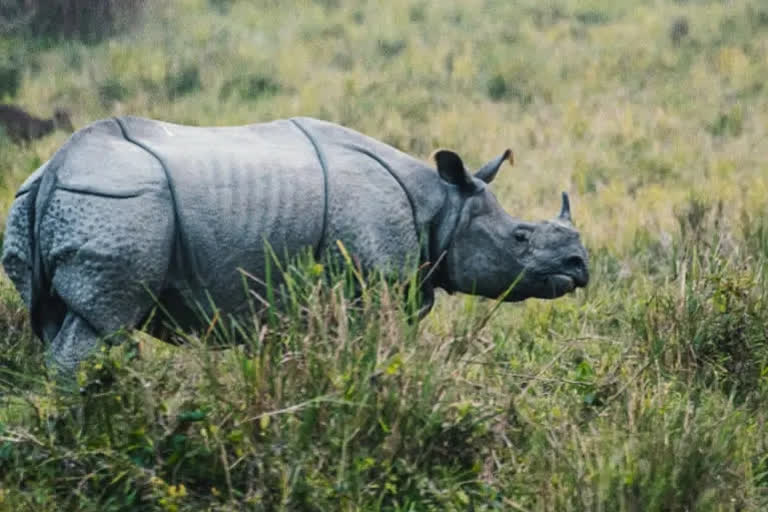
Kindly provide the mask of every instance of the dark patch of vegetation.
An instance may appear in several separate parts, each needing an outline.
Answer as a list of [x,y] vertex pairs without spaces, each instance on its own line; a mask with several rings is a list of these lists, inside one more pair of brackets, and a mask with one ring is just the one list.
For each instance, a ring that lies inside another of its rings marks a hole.
[[343,39],[346,34],[346,29],[344,25],[340,23],[335,23],[322,28],[319,33],[319,36],[325,38],[334,38]]
[[587,9],[576,12],[574,16],[576,20],[585,25],[599,25],[604,24],[610,21],[609,15],[605,11],[594,9]]
[[737,106],[726,112],[722,112],[707,126],[707,130],[714,136],[721,137],[727,136],[736,137],[742,134],[743,128],[743,112],[741,108]]
[[508,91],[508,87],[505,78],[501,75],[494,75],[488,82],[488,95],[492,100],[497,101],[504,99],[507,95]]
[[490,99],[494,101],[506,101],[513,100],[522,105],[529,105],[533,100],[533,95],[527,91],[511,83],[501,74],[496,74],[487,82],[487,93]]
[[393,40],[385,40],[381,39],[377,41],[377,47],[380,54],[385,57],[391,58],[396,56],[400,54],[407,46],[407,42],[401,39]]
[[270,76],[255,73],[246,76],[238,77],[226,81],[222,86],[219,92],[219,97],[222,101],[228,99],[234,95],[243,100],[252,101],[278,94],[283,88],[281,84]]
[[[39,372],[42,362],[42,345],[32,334],[28,322],[28,315],[20,299],[13,289],[4,289],[0,295],[0,382],[22,389],[26,389],[37,382],[40,376]],[[0,404],[2,399],[2,392],[0,392]]]
[[424,22],[426,19],[426,13],[427,7],[423,4],[417,4],[419,5],[414,5],[409,8],[409,19],[411,22],[418,23]]
[[337,52],[332,59],[331,64],[335,67],[342,70],[351,70],[354,66],[354,59],[349,53],[345,52]]
[[130,93],[126,86],[117,78],[109,78],[98,87],[98,94],[102,104],[108,107],[112,105],[113,103],[121,101],[128,97]]
[[228,13],[233,5],[238,0],[208,0],[209,4],[220,14],[224,15]]
[[354,23],[360,25],[365,21],[365,13],[361,10],[354,10],[352,13],[351,18]]
[[746,16],[750,23],[754,29],[763,29],[768,27],[768,8],[764,7],[756,7],[752,5],[748,5],[746,9]]
[[21,69],[16,65],[0,63],[0,100],[7,98],[13,98],[17,93],[21,83]]
[[525,10],[526,15],[530,16],[535,26],[539,29],[545,29],[565,19],[568,17],[561,7],[551,4],[542,4],[538,6],[530,7]]
[[58,39],[62,38],[82,40],[88,42],[96,42],[131,26],[139,19],[146,4],[146,0],[5,0],[0,7],[0,16],[9,27],[9,32],[36,37]]
[[169,71],[165,79],[165,85],[167,94],[170,99],[175,99],[198,91],[202,89],[199,67],[194,64],[189,64],[181,67],[181,69]]
[[340,7],[340,0],[312,0],[316,3],[322,6],[327,9],[336,9]]
[[673,44],[678,45],[689,35],[689,23],[687,17],[679,17],[672,21],[669,31],[669,35],[671,40]]

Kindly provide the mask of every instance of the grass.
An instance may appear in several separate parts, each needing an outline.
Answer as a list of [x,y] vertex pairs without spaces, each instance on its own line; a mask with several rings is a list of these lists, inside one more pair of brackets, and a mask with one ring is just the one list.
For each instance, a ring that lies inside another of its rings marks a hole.
[[[563,299],[502,306],[468,297],[439,295],[436,310],[418,325],[408,324],[398,289],[374,280],[364,301],[354,301],[340,284],[301,286],[287,311],[249,326],[247,346],[229,350],[209,350],[217,331],[185,334],[190,346],[177,349],[145,338],[141,360],[126,347],[98,355],[79,376],[89,390],[85,396],[54,388],[44,377],[41,346],[31,334],[21,301],[5,277],[0,285],[0,510],[367,510],[760,511],[768,508],[768,167],[764,149],[768,124],[768,11],[759,0],[500,1],[360,3],[345,0],[299,1],[290,9],[277,2],[168,0],[154,3],[141,26],[101,43],[49,42],[0,36],[18,86],[1,88],[8,99],[47,117],[56,106],[68,106],[78,127],[98,118],[128,113],[199,125],[241,124],[294,115],[310,115],[341,122],[423,158],[439,146],[454,148],[474,167],[512,146],[517,164],[502,171],[493,188],[510,213],[531,219],[554,216],[560,190],[570,190],[575,220],[591,253],[592,282],[587,290]],[[0,138],[1,211],[6,212],[15,190],[67,137],[61,132],[23,148]],[[682,16],[689,33],[672,35]]]

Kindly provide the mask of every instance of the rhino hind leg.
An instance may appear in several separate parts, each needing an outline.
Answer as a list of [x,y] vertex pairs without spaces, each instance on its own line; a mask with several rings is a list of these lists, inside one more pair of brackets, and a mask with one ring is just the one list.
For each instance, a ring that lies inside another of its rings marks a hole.
[[127,337],[114,335],[135,328],[155,305],[154,298],[159,296],[167,275],[173,241],[173,214],[167,195],[160,192],[125,198],[106,197],[56,189],[40,226],[41,249],[50,267],[52,292],[63,307],[57,331],[45,337],[50,344],[48,357],[55,368],[71,375],[79,363],[105,342],[113,345]]
[[78,315],[70,311],[66,315],[58,331],[52,339],[46,355],[46,361],[50,369],[56,374],[67,377],[72,377],[80,362],[94,352],[101,345],[101,337],[88,322]]

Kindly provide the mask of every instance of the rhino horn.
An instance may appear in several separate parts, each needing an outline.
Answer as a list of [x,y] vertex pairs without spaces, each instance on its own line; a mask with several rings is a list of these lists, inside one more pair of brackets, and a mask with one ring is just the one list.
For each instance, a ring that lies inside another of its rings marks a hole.
[[569,197],[566,192],[562,192],[562,203],[561,210],[559,214],[558,219],[564,222],[572,223],[572,219],[571,214]]
[[483,166],[475,173],[475,177],[486,183],[490,183],[495,177],[500,167],[505,161],[509,161],[510,165],[514,165],[514,160],[513,153],[510,149],[506,149],[503,154],[487,163]]

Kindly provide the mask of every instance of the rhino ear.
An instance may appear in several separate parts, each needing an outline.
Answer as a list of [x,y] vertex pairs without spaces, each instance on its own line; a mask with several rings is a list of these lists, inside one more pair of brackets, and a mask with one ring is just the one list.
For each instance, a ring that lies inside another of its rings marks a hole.
[[452,151],[444,149],[439,149],[432,153],[431,158],[435,161],[437,168],[439,174],[444,181],[457,186],[466,191],[474,191],[476,188],[471,176],[467,171],[459,155]]
[[510,165],[514,165],[514,159],[512,151],[510,149],[506,149],[501,156],[487,163],[475,173],[475,177],[489,184],[495,177],[504,161],[509,161]]

